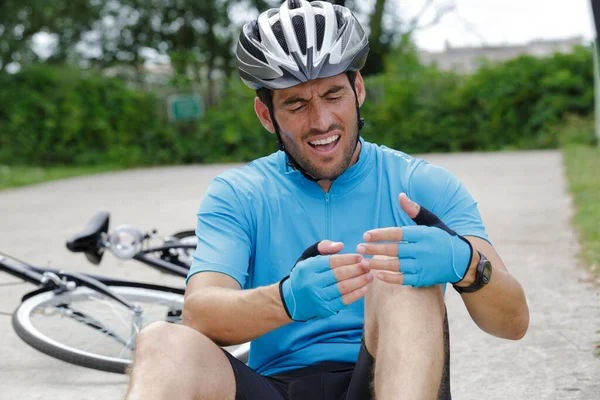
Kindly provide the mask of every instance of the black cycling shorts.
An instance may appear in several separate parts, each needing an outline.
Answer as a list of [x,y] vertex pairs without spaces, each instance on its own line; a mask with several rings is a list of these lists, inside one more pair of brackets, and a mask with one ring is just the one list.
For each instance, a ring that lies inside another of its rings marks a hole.
[[[372,400],[372,384],[374,360],[362,342],[356,364],[346,363],[323,363],[271,376],[262,376],[223,349],[233,367],[236,383],[236,400]],[[449,351],[448,328],[446,319],[444,329],[445,366],[439,393],[438,399],[451,400],[449,374]]]

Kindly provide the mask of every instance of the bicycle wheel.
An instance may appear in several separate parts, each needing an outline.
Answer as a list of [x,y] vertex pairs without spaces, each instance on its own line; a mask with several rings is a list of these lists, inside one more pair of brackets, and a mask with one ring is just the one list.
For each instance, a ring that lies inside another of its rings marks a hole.
[[[123,297],[126,301],[139,307],[139,312],[135,313],[128,308],[108,297],[86,287],[78,287],[74,290],[57,294],[50,290],[41,290],[26,296],[13,315],[13,327],[18,336],[32,347],[50,356],[79,366],[116,373],[125,373],[132,360],[136,335],[142,328],[155,321],[165,321],[173,323],[180,323],[183,303],[183,290],[151,285],[135,284],[109,284],[113,292]],[[245,345],[224,348],[237,358],[244,359],[249,346]]]
[[[192,261],[192,257],[195,250],[191,248],[174,248],[162,253],[160,257],[164,260],[183,267],[190,268]],[[197,237],[194,230],[186,230],[184,231],[177,232],[170,236],[176,240],[174,243],[186,245],[197,245]]]

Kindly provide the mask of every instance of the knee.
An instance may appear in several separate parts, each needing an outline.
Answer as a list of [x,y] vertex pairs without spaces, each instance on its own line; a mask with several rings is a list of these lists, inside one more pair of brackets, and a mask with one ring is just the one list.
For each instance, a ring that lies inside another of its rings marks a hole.
[[442,287],[439,285],[428,287],[413,288],[415,287],[388,283],[381,281],[375,277],[366,297],[366,304],[368,312],[386,313],[401,309],[407,312],[417,312],[428,311],[430,312],[443,309],[444,303]]
[[365,300],[365,340],[370,353],[375,354],[377,350],[377,343],[382,330],[394,331],[396,335],[406,335],[410,337],[416,333],[420,335],[424,332],[435,333],[441,332],[445,315],[445,308],[442,287],[436,286],[419,288],[383,282],[374,277]]
[[150,390],[158,390],[164,393],[171,393],[171,397],[178,398],[230,398],[231,388],[235,388],[235,381],[232,368],[222,350],[208,338],[190,327],[160,321],[149,325],[140,331],[137,337],[134,361],[126,371],[132,381],[132,391],[144,392]]
[[136,362],[140,360],[156,360],[160,362],[167,360],[186,360],[191,347],[202,349],[209,346],[215,347],[216,345],[200,333],[188,327],[163,321],[159,321],[151,324],[140,331],[136,339],[135,358]]
[[164,357],[177,352],[178,343],[182,343],[177,340],[178,333],[173,324],[163,321],[159,321],[151,324],[142,329],[138,334],[136,338],[135,356],[136,360],[141,359],[159,357]]

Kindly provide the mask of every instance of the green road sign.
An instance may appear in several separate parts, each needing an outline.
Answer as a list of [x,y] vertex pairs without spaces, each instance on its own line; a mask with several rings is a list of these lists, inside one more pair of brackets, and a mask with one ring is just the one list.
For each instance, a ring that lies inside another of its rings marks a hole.
[[172,95],[167,99],[169,121],[173,122],[189,120],[196,120],[201,119],[204,114],[204,109],[201,97],[196,95]]

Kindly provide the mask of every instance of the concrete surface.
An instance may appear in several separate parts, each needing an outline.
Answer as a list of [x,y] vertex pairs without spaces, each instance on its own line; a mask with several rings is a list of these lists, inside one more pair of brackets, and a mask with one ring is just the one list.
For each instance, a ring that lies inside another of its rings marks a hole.
[[[450,316],[453,396],[457,399],[600,399],[600,360],[593,356],[594,342],[600,338],[600,306],[598,286],[577,260],[578,243],[568,223],[572,212],[570,198],[567,194],[560,153],[552,151],[480,154],[426,155],[428,161],[447,167],[462,179],[477,200],[491,239],[509,269],[525,287],[531,314],[530,330],[523,340],[515,342],[494,338],[479,330],[469,317],[457,294],[449,289],[447,299]],[[64,246],[65,240],[83,227],[88,218],[100,209],[111,212],[111,227],[121,224],[130,224],[145,229],[157,228],[162,234],[194,227],[196,210],[210,178],[232,165],[217,165],[130,171],[55,182],[0,193],[0,250],[34,263],[145,281],[180,284],[180,280],[164,277],[139,263],[118,261],[109,253],[98,268],[87,263],[83,256],[69,253]],[[10,322],[10,314],[30,287],[0,272],[0,399],[121,399],[126,389],[127,380],[124,376],[100,372],[70,365],[44,355],[28,347],[14,334]]]

